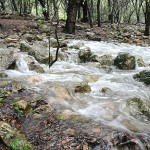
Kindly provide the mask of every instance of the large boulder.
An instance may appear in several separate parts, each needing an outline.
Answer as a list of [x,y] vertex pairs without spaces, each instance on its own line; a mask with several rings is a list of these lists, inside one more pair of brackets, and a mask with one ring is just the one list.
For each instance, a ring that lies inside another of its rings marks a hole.
[[149,85],[150,83],[150,69],[149,71],[147,70],[143,70],[145,71],[141,71],[140,73],[134,75],[133,78],[139,81],[139,82],[143,82],[147,85]]
[[0,137],[5,144],[9,147],[12,147],[14,149],[28,149],[32,150],[33,149],[31,144],[20,134],[18,133],[16,129],[12,128],[9,124],[2,122],[0,122]]
[[131,70],[135,69],[136,64],[135,57],[131,55],[128,53],[126,53],[120,52],[117,57],[116,57],[114,61],[114,65],[118,67],[119,69],[124,70]]
[[98,62],[100,63],[100,67],[107,66],[111,66],[112,64],[112,56],[108,54],[107,55],[99,56],[95,55],[91,57],[91,61]]
[[81,62],[85,62],[83,63],[91,61],[92,52],[91,52],[90,48],[87,47],[87,48],[80,50],[78,54],[79,57]]
[[9,76],[5,73],[3,72],[2,72],[0,72],[0,78],[5,78]]
[[140,98],[134,97],[136,98],[130,98],[125,101],[125,104],[126,108],[129,113],[129,114],[138,119],[144,121],[150,120],[150,102],[149,100],[145,100]]
[[5,70],[10,68],[14,69],[13,68],[15,65],[16,58],[15,58],[13,50],[0,49],[0,71]]
[[[20,48],[20,50],[23,52],[28,52],[28,54],[34,57],[35,57],[35,58],[39,63],[48,64],[49,64],[49,51],[43,46],[42,42],[38,41],[39,42],[35,42],[32,46],[26,43],[27,42],[22,42]],[[51,58],[50,56],[51,61],[53,60],[53,56],[51,54]]]
[[25,60],[29,68],[29,70],[34,71],[36,71],[38,73],[44,73],[45,72],[42,66],[39,65],[41,64],[36,63],[34,59],[32,59],[34,58],[30,56],[26,56]]

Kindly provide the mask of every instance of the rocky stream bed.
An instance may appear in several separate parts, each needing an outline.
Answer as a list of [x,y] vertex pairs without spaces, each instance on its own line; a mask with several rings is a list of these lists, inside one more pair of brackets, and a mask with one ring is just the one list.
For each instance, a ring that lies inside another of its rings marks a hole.
[[[121,30],[114,25],[110,26],[109,35],[113,35],[113,38],[103,36],[100,39],[100,35],[106,35],[105,30],[100,33],[96,32],[97,28],[91,29],[83,28],[82,24],[78,25],[77,36],[59,33],[60,39],[60,48],[58,61],[50,68],[48,67],[49,59],[49,55],[47,34],[50,29],[44,24],[37,22],[37,24],[31,25],[33,32],[29,31],[26,26],[19,26],[15,31],[16,34],[11,35],[4,33],[0,35],[0,115],[0,149],[5,150],[13,149],[58,150],[64,149],[81,150],[108,150],[112,149],[119,150],[146,150],[150,149],[150,86],[150,58],[149,37],[142,36],[142,28],[137,26],[138,34],[134,32],[129,37],[129,32],[132,28]],[[57,41],[51,36],[51,60],[55,59],[55,53],[57,46]],[[81,28],[86,31],[86,35],[79,32]],[[128,43],[116,43],[115,40]],[[107,38],[108,41],[99,41]],[[108,40],[112,38],[113,42]]]

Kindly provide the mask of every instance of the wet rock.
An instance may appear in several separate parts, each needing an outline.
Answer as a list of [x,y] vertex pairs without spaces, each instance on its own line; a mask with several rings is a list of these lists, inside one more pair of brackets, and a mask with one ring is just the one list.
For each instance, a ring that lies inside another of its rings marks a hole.
[[[60,48],[67,47],[67,41],[59,41]],[[58,45],[57,41],[51,41],[51,47],[56,48],[58,47]]]
[[37,72],[38,73],[44,73],[45,72],[42,66],[41,66],[37,64],[31,63],[29,66],[29,70],[33,70]]
[[27,80],[29,82],[34,84],[34,83],[38,82],[42,82],[43,81],[42,77],[41,77],[37,75],[32,75],[34,76],[30,76]]
[[51,106],[47,105],[42,105],[40,106],[34,110],[34,112],[39,113],[48,113],[54,110],[53,109]]
[[73,45],[68,48],[76,49],[79,49],[81,47],[78,45]]
[[101,91],[102,93],[111,95],[112,94],[112,90],[110,88],[106,87],[102,88]]
[[99,77],[97,76],[89,76],[91,75],[85,77],[87,82],[94,82],[98,81]]
[[120,52],[117,57],[116,57],[114,61],[114,65],[118,67],[119,69],[124,70],[131,70],[135,69],[135,65],[136,67],[135,62],[135,57],[131,55],[128,53],[124,53]]
[[[24,52],[28,52],[28,54],[34,57],[35,57],[36,60],[40,63],[49,64],[49,51],[43,46],[42,42],[38,42],[40,41],[36,42],[32,45],[32,46],[24,42],[22,43],[21,44],[20,50]],[[51,54],[50,58],[51,56],[51,60],[53,60],[53,56]]]
[[27,101],[21,100],[17,102],[15,106],[16,106],[20,109],[23,110],[25,115],[29,113],[31,110],[31,106]]
[[84,62],[89,62],[91,59],[92,53],[90,49],[91,48],[87,48],[80,50],[78,54],[79,57],[81,62],[86,63]]
[[94,32],[88,32],[86,33],[89,40],[96,41],[101,41],[101,37],[97,36]]
[[12,86],[12,91],[15,92],[20,92],[24,90],[23,85],[19,83],[13,83]]
[[15,52],[4,49],[0,49],[0,71],[2,71],[10,68],[13,69],[14,69],[14,65],[16,61],[16,59],[14,55],[14,53]]
[[9,76],[5,73],[3,72],[2,72],[0,72],[0,78],[5,78]]
[[108,54],[107,55],[99,56],[95,55],[91,57],[91,61],[99,62],[100,64],[99,63],[100,67],[107,66],[111,66],[112,64],[112,56]]
[[147,85],[149,85],[150,83],[150,71],[148,70],[143,70],[145,71],[141,71],[140,73],[134,75],[133,78],[139,81],[139,82],[143,82]]
[[28,52],[32,50],[31,46],[25,42],[21,42],[20,45],[20,50],[23,52]]
[[90,93],[91,91],[91,87],[86,83],[81,83],[81,84],[75,87],[75,93],[79,92],[80,93]]
[[8,124],[3,122],[0,122],[0,137],[5,144],[9,147],[12,147],[10,146],[15,145],[16,150],[17,149],[21,149],[27,147],[27,148],[32,150],[33,149],[32,146],[21,134],[17,133],[17,131]]
[[145,64],[142,57],[140,56],[135,56],[135,58],[139,67],[145,67]]
[[138,119],[143,120],[141,121],[145,121],[150,120],[150,101],[142,99],[141,98],[135,97],[136,98],[131,98],[126,100],[126,102],[125,100],[126,108],[130,114],[131,115]]
[[66,119],[69,120],[71,122],[80,123],[84,123],[89,121],[89,119],[84,116],[80,115],[70,115],[72,116],[68,116],[70,117]]

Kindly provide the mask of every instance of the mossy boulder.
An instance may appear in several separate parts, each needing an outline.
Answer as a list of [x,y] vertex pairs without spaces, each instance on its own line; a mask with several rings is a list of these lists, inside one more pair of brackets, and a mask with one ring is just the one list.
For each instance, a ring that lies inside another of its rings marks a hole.
[[31,63],[29,66],[29,70],[32,70],[37,72],[38,73],[44,73],[45,72],[42,66],[41,66],[37,64]]
[[13,128],[8,124],[4,122],[0,122],[0,137],[5,144],[9,147],[12,147],[10,146],[14,145],[16,149],[22,149],[24,148],[25,150],[25,147],[31,150],[33,149],[31,144],[20,134],[18,133],[16,129]]
[[145,71],[141,71],[140,73],[134,75],[133,78],[139,81],[139,82],[143,82],[147,85],[149,85],[150,83],[150,69],[149,71],[147,70],[143,70]]
[[23,52],[28,52],[32,50],[31,46],[28,44],[24,42],[23,41],[20,45],[20,50]]
[[79,57],[81,62],[83,63],[91,61],[92,53],[90,49],[91,48],[87,48],[80,50],[78,54]]
[[106,55],[100,56],[94,55],[91,57],[91,61],[97,62],[101,63],[98,65],[101,67],[107,66],[111,66],[112,64],[112,56],[108,54]]
[[149,100],[145,100],[137,97],[133,98],[130,98],[125,101],[126,107],[128,111],[130,114],[131,115],[134,117],[143,121],[150,120],[150,102]]
[[[60,48],[67,47],[67,42],[65,41],[59,41]],[[51,47],[56,48],[58,47],[58,45],[57,41],[51,41]]]
[[87,84],[89,83],[81,83],[81,84],[75,87],[75,93],[90,93],[91,91],[91,87]]
[[116,57],[114,61],[114,65],[118,67],[119,69],[124,70],[131,70],[135,69],[136,63],[135,57],[131,55],[128,53],[126,53],[120,52],[117,57]]

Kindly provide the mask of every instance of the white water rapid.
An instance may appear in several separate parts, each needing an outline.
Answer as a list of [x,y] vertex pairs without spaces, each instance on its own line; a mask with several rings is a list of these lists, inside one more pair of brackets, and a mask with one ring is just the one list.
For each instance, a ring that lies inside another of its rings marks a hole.
[[[142,57],[147,67],[140,67],[136,66],[136,69],[131,71],[125,71],[117,69],[112,65],[112,70],[106,70],[98,68],[91,63],[78,63],[77,59],[77,55],[79,50],[71,49],[70,48],[65,52],[67,55],[66,61],[56,62],[50,69],[46,66],[42,64],[46,72],[42,74],[38,74],[44,81],[33,84],[38,88],[48,92],[52,85],[47,83],[57,83],[62,85],[63,83],[69,87],[71,87],[71,85],[79,83],[83,81],[87,81],[87,78],[91,77],[96,79],[96,82],[89,81],[88,83],[91,88],[91,92],[86,94],[72,93],[70,95],[73,100],[69,101],[64,99],[63,101],[57,102],[63,107],[58,107],[64,111],[70,111],[77,114],[81,114],[93,119],[99,121],[103,122],[105,124],[126,130],[131,131],[148,134],[150,133],[149,121],[145,119],[144,121],[139,120],[130,115],[125,109],[123,101],[129,98],[139,97],[143,99],[150,100],[150,88],[142,83],[134,80],[133,75],[141,71],[150,69],[149,65],[150,63],[150,47],[142,47],[133,45],[123,44],[119,44],[103,42],[83,41],[77,40],[73,40],[69,42],[68,46],[77,45],[75,44],[81,45],[80,48],[81,49],[85,47],[90,47],[91,51],[95,54],[100,55],[107,54],[111,54],[115,58],[119,52],[127,52],[133,55],[138,55]],[[38,75],[33,71],[29,71],[28,67],[25,60],[25,55],[21,54],[19,58],[17,64],[19,70],[7,70],[6,72],[10,78],[18,78],[23,76],[27,77],[33,75]],[[109,91],[105,93],[101,91],[104,87]]]

